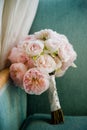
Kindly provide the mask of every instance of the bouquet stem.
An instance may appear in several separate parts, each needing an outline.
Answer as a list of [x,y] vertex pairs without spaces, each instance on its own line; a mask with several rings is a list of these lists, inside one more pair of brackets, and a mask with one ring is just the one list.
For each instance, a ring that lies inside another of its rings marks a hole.
[[61,109],[51,112],[51,122],[52,124],[56,124],[63,123],[64,122],[64,118],[63,114],[62,109]]
[[56,85],[55,79],[55,75],[51,75],[50,78],[50,85],[48,93],[49,91],[49,99],[51,111],[51,121],[52,119],[51,123],[53,124],[57,124],[62,123],[64,122],[64,118],[62,110],[60,104],[58,95]]

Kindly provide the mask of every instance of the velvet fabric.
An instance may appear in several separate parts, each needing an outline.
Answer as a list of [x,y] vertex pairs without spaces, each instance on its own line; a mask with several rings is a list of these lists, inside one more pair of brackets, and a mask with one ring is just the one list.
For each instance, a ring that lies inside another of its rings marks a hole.
[[24,125],[21,130],[86,130],[87,128],[87,117],[85,116],[65,116],[64,119],[65,117],[65,122],[63,124],[55,125],[50,124],[50,115],[46,114],[33,114],[35,115],[31,116],[28,118],[27,119]]
[[0,130],[19,130],[21,126],[21,125],[24,121],[26,119],[26,115],[27,101],[26,103],[27,99],[26,101],[27,98],[26,93],[21,89],[14,85],[12,81],[8,80],[10,81],[6,84],[5,84],[3,92],[1,89],[0,94]]

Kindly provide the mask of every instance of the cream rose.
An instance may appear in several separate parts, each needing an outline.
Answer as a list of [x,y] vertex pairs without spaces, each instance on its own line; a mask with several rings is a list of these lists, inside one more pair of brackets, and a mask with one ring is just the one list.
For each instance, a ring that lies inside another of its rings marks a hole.
[[48,73],[49,73],[53,72],[56,68],[56,64],[54,60],[50,55],[46,54],[39,56],[36,61],[36,66],[42,70]]
[[39,40],[35,40],[37,41],[30,41],[26,49],[26,53],[30,56],[37,56],[41,54],[43,52],[44,46],[43,42]]
[[57,51],[58,53],[59,43],[58,45],[58,40],[53,39],[49,39],[45,41],[45,46],[49,53],[53,53]]

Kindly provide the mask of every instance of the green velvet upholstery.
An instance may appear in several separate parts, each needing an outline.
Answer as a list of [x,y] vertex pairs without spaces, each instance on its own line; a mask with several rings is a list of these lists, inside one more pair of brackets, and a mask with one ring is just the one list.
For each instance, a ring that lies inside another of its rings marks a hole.
[[83,116],[78,117],[74,116],[65,116],[65,120],[66,120],[64,124],[54,125],[50,124],[50,116],[46,114],[36,114],[32,116],[31,116],[28,118],[27,119],[25,124],[22,128],[21,130],[87,130],[87,117]]
[[4,90],[0,90],[0,130],[19,130],[19,129],[26,118],[26,98],[27,100],[25,92],[19,88],[14,85],[10,80],[4,87]]

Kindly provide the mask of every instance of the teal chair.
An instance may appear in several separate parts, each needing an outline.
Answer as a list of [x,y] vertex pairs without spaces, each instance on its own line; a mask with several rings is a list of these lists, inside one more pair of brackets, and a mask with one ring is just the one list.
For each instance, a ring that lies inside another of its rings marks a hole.
[[50,116],[50,107],[47,92],[39,96],[29,95],[27,95],[28,100],[27,101],[27,113],[28,117],[25,122],[24,127],[23,125],[22,130],[87,130],[87,105],[86,101],[87,97],[87,70],[86,72],[87,64],[87,55],[86,57],[87,51],[87,1],[85,0],[40,0],[40,1],[36,17],[33,24],[30,32],[31,34],[42,29],[49,28],[50,28],[58,32],[67,36],[69,40],[73,45],[75,50],[76,50],[78,56],[76,61],[77,69],[71,68],[70,67],[64,76],[60,78],[56,78],[57,87],[61,105],[64,115],[64,124],[54,125],[50,124],[51,117]]
[[87,66],[87,55],[86,57],[87,51],[87,1],[85,0],[40,0],[36,16],[31,29],[30,34],[31,34],[42,29],[49,28],[67,36],[69,40],[73,45],[75,50],[76,50],[78,56],[76,61],[77,69],[71,68],[70,67],[64,76],[60,78],[56,78],[57,88],[60,100],[61,105],[64,115],[64,123],[62,124],[54,125],[50,124],[51,117],[50,114],[50,108],[47,91],[41,95],[37,96],[33,95],[28,95],[22,90],[16,86],[14,85],[12,81],[9,81],[4,88],[4,90],[0,92],[0,130],[87,130],[87,105],[86,101],[87,97],[87,70],[86,72]]

